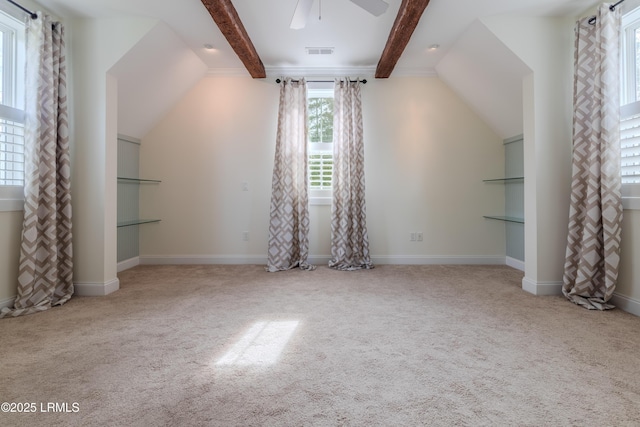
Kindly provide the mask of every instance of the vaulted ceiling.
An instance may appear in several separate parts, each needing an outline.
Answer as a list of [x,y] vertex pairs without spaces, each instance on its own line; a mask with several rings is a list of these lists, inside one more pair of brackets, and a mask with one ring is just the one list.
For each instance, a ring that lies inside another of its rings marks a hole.
[[[290,23],[298,0],[47,0],[41,2],[52,10],[87,17],[141,16],[155,18],[169,26],[204,63],[211,73],[224,74],[255,74],[238,54],[224,33],[225,29],[215,22],[212,16],[230,12],[227,6],[232,6],[246,33],[242,42],[252,44],[255,51],[251,53],[249,64],[258,65],[258,75],[354,75],[387,77],[397,75],[434,73],[435,67],[470,25],[482,17],[505,14],[574,16],[600,1],[591,0],[386,0],[390,7],[380,16],[374,16],[348,0],[314,0],[306,27],[302,29],[290,29]],[[332,55],[308,55],[308,47],[330,47]],[[407,11],[417,9],[409,19]],[[439,45],[439,49],[429,50],[431,45]],[[406,31],[415,24],[415,32]],[[259,69],[259,60],[265,71]]]
[[[231,0],[201,0],[231,46],[245,66],[252,77],[257,78],[266,78],[266,72],[263,64],[235,9]],[[388,78],[408,43],[422,15],[430,0],[403,0],[396,15],[394,23],[377,66],[375,74],[375,78]],[[303,3],[312,5],[312,0],[298,2],[298,8]],[[291,24],[290,28],[300,29]],[[307,20],[303,12],[303,21]],[[361,0],[365,5],[367,0]],[[329,52],[333,49],[323,49]]]
[[[373,0],[314,0],[304,29],[289,28],[298,0],[25,0],[44,4],[48,10],[66,17],[93,18],[141,18],[140,23],[157,21],[150,32],[109,71],[118,78],[118,131],[141,139],[181,97],[206,74],[227,76],[278,77],[384,77],[438,75],[504,139],[522,131],[522,76],[529,72],[526,66],[482,23],[491,17],[507,18],[517,14],[576,17],[602,0],[386,0],[389,5],[385,13],[375,17],[354,3]],[[330,51],[330,55],[310,55],[309,51]],[[118,21],[114,21],[114,31],[118,31]]]

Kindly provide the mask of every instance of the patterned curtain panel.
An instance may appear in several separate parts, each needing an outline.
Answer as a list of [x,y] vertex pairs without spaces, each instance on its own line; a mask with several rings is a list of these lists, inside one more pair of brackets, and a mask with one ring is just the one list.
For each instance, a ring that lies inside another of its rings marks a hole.
[[307,169],[307,105],[306,84],[303,78],[298,83],[288,78],[281,83],[275,158],[272,182],[272,191],[270,216],[267,271],[272,272],[286,270],[296,267],[307,270],[312,270],[316,267],[308,264],[309,234],[308,186]]
[[25,147],[25,194],[24,217],[18,281],[18,294],[12,309],[2,309],[1,317],[16,316],[38,312],[66,302],[73,295],[72,268],[72,251],[70,181],[70,173],[66,81],[66,63],[63,26],[38,12],[38,18],[29,22],[27,33],[27,53]]
[[329,267],[341,270],[352,270],[373,268],[370,258],[368,236],[366,222],[364,151],[360,82],[350,82],[348,78],[343,81],[336,80],[334,94],[334,123],[333,156],[334,163],[332,183],[333,187],[333,197],[331,213],[331,256]]
[[614,308],[608,302],[612,296],[617,282],[622,221],[619,122],[619,59],[620,13],[618,9],[611,11],[607,3],[599,7],[596,23],[590,25],[587,18],[577,23],[575,48],[573,166],[568,241],[563,281],[563,293],[571,301],[590,309],[605,309]]

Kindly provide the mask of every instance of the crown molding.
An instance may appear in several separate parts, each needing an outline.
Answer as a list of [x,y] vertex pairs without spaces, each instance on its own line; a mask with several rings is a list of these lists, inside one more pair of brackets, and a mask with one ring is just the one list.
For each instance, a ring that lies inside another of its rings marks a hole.
[[325,78],[332,77],[343,77],[347,76],[352,77],[365,77],[372,78],[375,72],[375,67],[266,67],[267,76],[273,78],[287,76],[293,76],[297,77],[301,76],[306,77],[321,77]]
[[[290,76],[293,77],[322,78],[343,77],[347,76],[354,78],[358,77],[372,79],[375,73],[375,67],[370,67],[266,67],[267,78],[274,78]],[[390,77],[437,77],[438,75],[434,68],[414,67],[397,67]],[[225,76],[250,77],[247,71],[243,68],[209,68],[206,74],[209,76]]]

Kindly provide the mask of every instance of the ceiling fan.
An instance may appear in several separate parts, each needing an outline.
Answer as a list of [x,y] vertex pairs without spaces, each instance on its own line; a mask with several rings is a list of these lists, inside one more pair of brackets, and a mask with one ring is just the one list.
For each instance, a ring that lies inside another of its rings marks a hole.
[[[290,26],[291,29],[301,29],[305,27],[312,5],[314,0],[298,0]],[[382,0],[349,0],[375,16],[380,16],[388,9],[388,3]]]

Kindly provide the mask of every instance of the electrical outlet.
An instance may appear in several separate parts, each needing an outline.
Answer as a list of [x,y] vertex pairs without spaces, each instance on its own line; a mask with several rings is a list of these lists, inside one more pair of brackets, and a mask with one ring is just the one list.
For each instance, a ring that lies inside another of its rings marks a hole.
[[249,241],[249,231],[243,231],[242,234],[242,240],[245,241]]
[[249,186],[248,182],[245,181],[241,183],[241,187],[242,191],[249,191]]
[[410,235],[410,241],[416,241],[417,239],[417,234],[415,232],[411,232]]
[[423,232],[417,232],[416,235],[416,241],[421,242],[423,241]]

